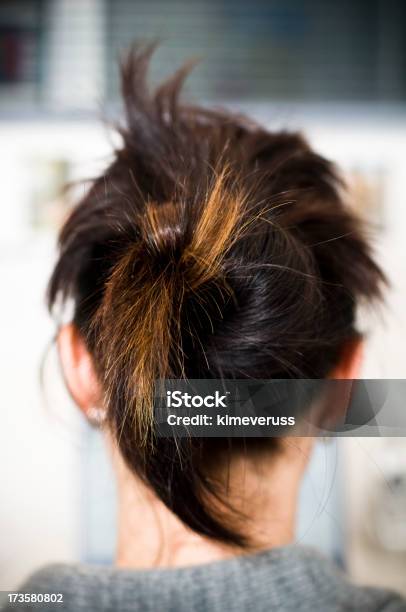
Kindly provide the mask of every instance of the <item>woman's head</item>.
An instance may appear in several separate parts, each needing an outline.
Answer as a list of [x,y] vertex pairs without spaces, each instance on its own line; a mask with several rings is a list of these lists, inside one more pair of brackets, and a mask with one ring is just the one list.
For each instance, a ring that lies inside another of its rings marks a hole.
[[[48,288],[51,309],[59,298],[74,301],[73,325],[77,363],[83,368],[82,386],[93,382],[107,411],[107,424],[127,464],[183,522],[197,532],[230,543],[243,544],[244,536],[219,517],[219,491],[206,466],[232,446],[232,440],[154,438],[152,402],[155,381],[164,378],[324,378],[339,367],[357,335],[355,318],[358,302],[378,298],[382,274],[372,259],[362,225],[343,203],[342,185],[332,164],[312,150],[297,133],[271,132],[245,118],[223,111],[212,111],[181,103],[178,94],[186,71],[180,72],[152,93],[147,89],[146,72],[151,49],[131,53],[122,67],[122,86],[126,115],[121,147],[116,150],[113,162],[94,183],[67,220],[60,234],[60,254]],[[245,440],[247,453],[256,441]]]

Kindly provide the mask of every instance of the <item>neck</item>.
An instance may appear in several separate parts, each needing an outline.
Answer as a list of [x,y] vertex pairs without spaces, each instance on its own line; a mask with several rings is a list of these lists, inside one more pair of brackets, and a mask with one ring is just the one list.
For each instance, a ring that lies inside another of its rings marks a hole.
[[[148,487],[130,473],[117,451],[113,451],[118,488],[118,536],[116,556],[116,564],[120,567],[131,568],[176,567],[200,564],[226,559],[245,551],[209,539],[190,530],[160,501]],[[250,463],[246,457],[234,458],[228,471],[227,500],[245,518],[240,528],[253,544],[251,552],[287,545],[294,539],[298,493],[304,464],[307,463],[308,453],[301,448],[298,453],[284,452],[261,463],[257,458]]]

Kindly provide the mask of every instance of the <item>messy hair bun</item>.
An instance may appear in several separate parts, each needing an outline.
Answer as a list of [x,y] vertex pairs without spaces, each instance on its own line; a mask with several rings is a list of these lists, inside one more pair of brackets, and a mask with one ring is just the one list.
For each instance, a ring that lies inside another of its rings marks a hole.
[[230,440],[154,438],[152,407],[155,380],[166,378],[324,378],[336,364],[345,341],[355,336],[355,310],[359,300],[378,298],[383,275],[371,257],[362,224],[343,203],[341,183],[332,164],[312,151],[302,136],[295,133],[271,132],[249,120],[224,111],[208,110],[179,102],[179,91],[187,70],[182,69],[151,94],[145,80],[152,47],[131,51],[122,66],[122,90],[125,106],[126,125],[120,129],[123,141],[108,169],[97,179],[66,221],[59,238],[60,255],[49,284],[48,301],[51,309],[58,299],[74,298],[74,321],[90,349],[104,390],[109,424],[127,463],[180,519],[195,531],[230,544],[245,544],[244,535],[221,518],[218,491],[204,469],[207,456],[230,445]]

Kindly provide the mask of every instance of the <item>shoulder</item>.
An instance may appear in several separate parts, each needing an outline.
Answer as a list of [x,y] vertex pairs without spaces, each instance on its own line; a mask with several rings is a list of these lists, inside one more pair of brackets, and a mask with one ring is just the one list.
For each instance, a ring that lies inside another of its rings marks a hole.
[[406,612],[406,599],[394,592],[384,589],[357,585],[351,582],[341,569],[337,565],[314,550],[303,548],[297,554],[298,563],[303,565],[308,578],[307,585],[313,585],[320,602],[330,602],[330,609],[345,610],[353,610],[359,612]]
[[42,567],[31,574],[21,586],[22,591],[35,586],[39,590],[60,585],[70,584],[72,580],[76,580],[78,576],[82,573],[82,566],[74,564],[56,563]]
[[[109,594],[106,582],[105,572],[96,567],[74,564],[67,564],[60,563],[48,565],[32,573],[16,590],[20,594],[43,595],[43,598],[29,599],[24,601],[7,604],[5,608],[1,608],[5,612],[9,610],[15,612],[27,612],[34,610],[42,609],[39,604],[46,603],[43,609],[49,612],[60,611],[71,612],[80,612],[91,609],[114,610],[114,602]],[[47,600],[43,599],[47,595]]]

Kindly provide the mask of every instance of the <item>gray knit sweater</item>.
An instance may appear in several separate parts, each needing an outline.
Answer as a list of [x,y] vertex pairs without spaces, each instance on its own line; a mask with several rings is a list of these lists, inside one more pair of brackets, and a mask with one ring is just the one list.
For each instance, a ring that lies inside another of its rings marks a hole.
[[277,611],[284,612],[348,611],[361,612],[406,612],[406,601],[396,594],[376,589],[352,586],[331,563],[312,550],[297,546],[289,546],[256,554],[188,568],[136,571],[116,569],[112,567],[77,565],[52,565],[37,572],[19,589],[28,593],[60,593],[63,597],[63,603],[31,604],[6,604],[5,610],[15,612],[33,610],[79,612],[85,611],[102,612],[263,612]]

